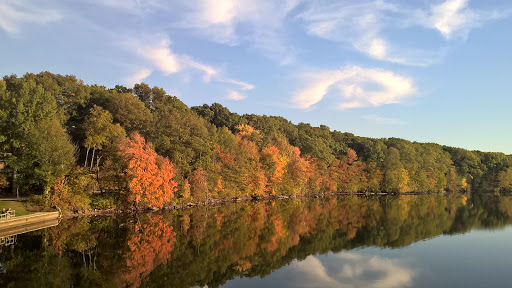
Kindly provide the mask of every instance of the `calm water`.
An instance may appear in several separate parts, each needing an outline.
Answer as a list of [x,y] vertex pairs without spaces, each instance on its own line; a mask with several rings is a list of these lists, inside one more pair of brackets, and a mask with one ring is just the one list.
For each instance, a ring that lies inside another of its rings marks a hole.
[[57,226],[17,236],[15,244],[0,246],[0,287],[192,287],[196,286],[225,287],[512,287],[512,281],[512,201],[511,197],[447,195],[428,196],[370,197],[353,197],[289,200],[232,204],[210,209],[194,209],[161,214],[117,217],[98,217],[64,220]]

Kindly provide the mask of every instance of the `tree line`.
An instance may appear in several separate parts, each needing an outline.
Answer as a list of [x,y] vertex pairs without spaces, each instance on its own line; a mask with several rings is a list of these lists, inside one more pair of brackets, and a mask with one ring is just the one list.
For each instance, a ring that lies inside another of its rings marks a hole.
[[[43,72],[38,74],[28,73],[21,77],[14,75],[4,76],[0,83],[0,159],[3,167],[0,174],[0,188],[14,192],[39,194],[43,203],[71,209],[84,209],[90,205],[102,206],[125,205],[161,207],[168,204],[199,202],[225,198],[316,194],[332,192],[384,192],[388,193],[450,191],[485,191],[508,190],[512,189],[512,156],[499,153],[472,151],[430,143],[419,143],[397,138],[374,139],[336,131],[324,125],[317,127],[304,123],[294,124],[282,117],[249,114],[239,115],[218,104],[189,107],[159,87],[151,87],[145,83],[135,84],[132,89],[117,84],[114,88],[87,84],[73,76]],[[97,195],[109,195],[106,199]]]

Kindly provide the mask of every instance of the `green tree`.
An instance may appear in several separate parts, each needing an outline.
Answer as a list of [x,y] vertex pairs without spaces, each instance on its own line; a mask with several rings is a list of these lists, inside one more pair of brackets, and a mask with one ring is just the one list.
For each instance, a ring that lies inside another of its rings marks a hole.
[[406,184],[406,176],[404,172],[407,172],[400,161],[400,152],[394,147],[389,148],[385,159],[383,164],[384,169],[383,190],[387,192],[402,192],[404,184]]
[[43,187],[43,193],[46,194],[55,183],[57,179],[67,174],[75,164],[75,146],[70,143],[68,135],[60,123],[55,119],[44,119],[39,122],[29,131],[28,136],[27,146],[28,153],[25,155],[27,163],[31,163],[34,168],[34,180],[40,180],[38,181]]
[[108,99],[106,105],[106,109],[112,114],[114,122],[120,124],[128,134],[135,132],[144,133],[147,129],[151,117],[150,110],[144,105],[145,104],[132,94],[126,93],[112,93]]
[[498,177],[497,175],[498,183],[498,188],[510,191],[512,190],[512,167],[509,167],[507,170],[499,172]]
[[[0,83],[0,151],[9,155],[7,165],[11,173],[11,187],[13,193],[17,185],[16,181],[18,171],[22,171],[22,176],[26,178],[30,178],[34,172],[33,161],[30,159],[32,154],[30,141],[37,124],[48,119],[54,119],[58,122],[64,118],[62,112],[57,105],[55,98],[54,98],[33,80],[29,80],[12,75],[3,79]],[[37,143],[43,145],[43,143]]]
[[106,145],[112,144],[115,140],[125,138],[126,134],[123,128],[118,124],[113,124],[113,117],[109,112],[98,106],[95,105],[90,111],[90,115],[83,124],[86,136],[84,144],[85,148],[87,148],[87,152],[84,166],[87,166],[88,157],[90,149],[93,149],[90,166],[92,168],[94,161],[94,157],[96,149],[102,149]]

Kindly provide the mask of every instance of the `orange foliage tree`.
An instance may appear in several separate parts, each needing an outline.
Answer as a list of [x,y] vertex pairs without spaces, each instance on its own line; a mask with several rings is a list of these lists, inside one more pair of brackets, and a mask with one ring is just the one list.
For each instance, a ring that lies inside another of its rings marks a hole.
[[[290,160],[288,164],[288,173],[291,184],[291,188],[294,194],[298,192],[304,192],[305,187],[307,183],[310,179],[314,173],[314,168],[311,164],[309,156],[301,157],[300,153],[301,153],[298,147],[290,146]],[[317,177],[315,185],[318,186],[320,181]]]
[[175,175],[175,169],[168,159],[156,154],[152,147],[151,143],[146,143],[143,137],[136,133],[130,139],[126,139],[119,144],[119,155],[124,161],[127,167],[125,170],[129,191],[129,200],[134,202],[135,205],[163,207],[165,203],[170,202],[176,190],[177,183],[172,179]]
[[191,176],[191,190],[192,196],[195,201],[208,201],[209,191],[207,177],[206,172],[201,168],[199,168],[195,170],[194,171]]
[[266,165],[265,169],[269,175],[267,181],[268,187],[265,189],[272,194],[275,195],[279,184],[282,181],[285,170],[287,159],[281,155],[279,150],[276,146],[270,145],[263,149],[262,152],[263,160],[265,160],[265,158],[269,158],[268,161],[263,161],[264,162],[270,162]]
[[[265,196],[265,189],[267,185],[265,174],[265,172],[260,161],[260,154],[256,143],[245,138],[244,134],[236,134],[236,141],[238,148],[237,154],[235,158],[236,160],[236,168],[240,176],[241,182],[241,188],[246,196]],[[259,135],[257,132],[251,132],[255,135]],[[246,126],[247,130],[249,126]]]

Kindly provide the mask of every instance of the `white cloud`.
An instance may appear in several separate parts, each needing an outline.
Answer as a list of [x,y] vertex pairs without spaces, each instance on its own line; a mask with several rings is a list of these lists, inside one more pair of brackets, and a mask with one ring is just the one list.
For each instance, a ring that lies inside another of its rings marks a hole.
[[248,83],[231,79],[219,79],[218,81],[226,83],[234,84],[240,87],[239,89],[242,90],[251,90],[255,88],[253,85]]
[[239,24],[247,24],[251,26],[251,33],[258,32],[257,29],[265,27],[274,30],[280,28],[284,19],[290,10],[294,8],[300,1],[294,0],[275,1],[269,0],[244,0],[246,1],[230,0],[217,1],[215,0],[191,0],[187,6],[188,10],[181,24],[185,27],[200,29],[201,34],[205,35],[218,42],[234,44],[238,43],[243,33],[238,34],[237,29]]
[[470,8],[467,0],[447,0],[436,5],[411,8],[406,4],[401,5],[397,2],[389,3],[382,0],[352,0],[340,2],[333,2],[325,0],[319,0],[308,3],[305,9],[297,16],[305,25],[306,32],[310,35],[342,43],[346,43],[373,58],[384,61],[407,65],[420,66],[427,66],[439,61],[443,55],[443,44],[435,51],[408,46],[392,41],[388,35],[397,31],[403,31],[413,27],[420,27],[439,31],[447,41],[457,35],[465,36],[473,29],[481,25],[488,20],[499,18],[509,14],[509,12],[479,11]]
[[[137,55],[145,61],[144,65],[150,65],[155,69],[159,70],[166,75],[177,73],[184,73],[197,71],[203,74],[202,80],[207,83],[212,81],[236,86],[238,90],[251,90],[255,88],[253,85],[242,81],[235,80],[225,76],[223,72],[219,69],[209,65],[200,62],[187,55],[176,54],[171,51],[170,44],[171,42],[169,38],[163,35],[151,35],[142,39],[120,40],[121,45],[126,49]],[[137,83],[148,76],[152,73],[152,69],[143,69],[130,76],[127,80],[128,82]],[[245,98],[245,96],[233,90],[239,95],[232,94],[230,99],[239,100]]]
[[[133,14],[140,14],[158,19],[166,19],[168,25],[163,29],[185,29],[194,32],[196,36],[227,45],[245,45],[260,52],[284,65],[294,63],[301,50],[293,46],[289,41],[295,33],[287,28],[301,22],[309,35],[347,44],[370,57],[378,60],[412,66],[428,66],[441,60],[449,47],[449,40],[456,38],[463,38],[473,29],[480,26],[488,20],[503,17],[511,12],[484,11],[472,9],[469,4],[469,0],[401,1],[373,0],[346,0],[342,1],[326,0],[278,0],[196,0],[167,2],[163,0],[93,0],[98,3],[123,10]],[[402,34],[411,28],[423,28],[439,32],[441,36],[436,48],[423,49],[419,40],[417,47],[410,43],[399,42],[397,34]]]
[[39,7],[40,1],[35,2],[26,0],[5,0],[0,3],[0,28],[11,34],[16,34],[20,33],[22,26],[27,23],[40,24],[45,24],[58,21],[62,19],[62,16],[60,12],[54,9]]
[[429,13],[425,15],[421,15],[417,18],[425,26],[429,28],[436,29],[442,34],[445,39],[449,40],[455,36],[459,36],[465,38],[472,29],[479,27],[488,21],[501,18],[506,17],[511,13],[510,9],[498,11],[480,11],[469,8],[469,0],[446,0],[446,1],[433,6],[431,8]]
[[450,0],[432,7],[432,14],[430,18],[432,25],[441,32],[444,37],[449,38],[453,32],[463,28],[474,23],[478,18],[477,14],[473,12],[467,8],[468,0]]
[[404,64],[415,64],[415,60],[404,57],[402,51],[396,51],[382,36],[382,30],[391,22],[400,22],[405,17],[405,13],[399,9],[396,5],[379,1],[357,1],[333,2],[320,0],[309,4],[297,17],[304,22],[306,31],[310,35],[327,39],[333,41],[351,44],[356,49],[376,59]]
[[187,66],[198,70],[204,73],[203,80],[206,82],[210,82],[212,78],[220,73],[214,68],[211,66],[203,64],[193,60],[191,57],[187,56],[183,56],[182,58],[181,56],[181,62],[183,63]]
[[[297,275],[291,278],[295,287],[336,287],[347,288],[358,287],[379,288],[402,287],[411,285],[416,274],[413,270],[402,263],[397,259],[391,259],[361,254],[349,253],[340,253],[329,255],[330,261],[329,266],[333,269],[327,269],[325,265],[315,256],[309,256],[305,260],[292,262],[291,265]],[[379,279],[370,278],[366,275],[374,275]]]
[[239,92],[237,91],[231,90],[229,91],[228,92],[227,99],[238,101],[246,98],[248,96],[243,95]]
[[221,1],[211,0],[191,0],[184,7],[184,15],[179,22],[179,27],[190,29],[195,31],[203,37],[213,41],[230,45],[238,45],[242,43],[248,43],[254,47],[262,51],[268,56],[276,58],[283,64],[287,64],[293,61],[295,52],[283,39],[283,24],[289,12],[299,4],[300,0],[285,0],[281,1],[267,0],[246,0],[242,1],[234,0],[225,0]]
[[170,50],[170,40],[165,37],[158,37],[160,40],[150,39],[134,39],[123,41],[123,46],[127,49],[133,52],[167,75],[169,74],[178,72],[181,68],[178,62],[177,56]]
[[[100,5],[102,5],[118,9],[122,9],[132,14],[140,15],[144,15],[154,13],[163,9],[166,9],[166,2],[159,0],[92,0]],[[91,0],[85,0],[86,3],[89,4]]]
[[416,90],[411,79],[383,69],[372,69],[355,66],[346,66],[338,70],[330,70],[313,73],[309,73],[301,77],[303,82],[307,83],[306,86],[295,94],[292,99],[293,106],[300,109],[307,109],[319,102],[329,93],[336,97],[338,102],[338,108],[343,109],[362,107],[380,106],[385,104],[398,103],[415,92]]
[[137,83],[141,83],[143,80],[151,75],[152,71],[151,69],[150,69],[143,68],[139,70],[132,75],[127,78],[126,81],[128,84],[133,85]]
[[368,114],[370,115],[364,115],[360,117],[367,121],[378,125],[400,125],[404,123],[400,120],[392,118],[384,117],[378,115],[372,114]]

